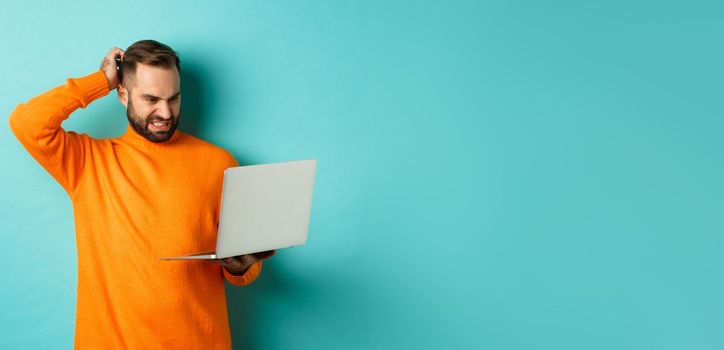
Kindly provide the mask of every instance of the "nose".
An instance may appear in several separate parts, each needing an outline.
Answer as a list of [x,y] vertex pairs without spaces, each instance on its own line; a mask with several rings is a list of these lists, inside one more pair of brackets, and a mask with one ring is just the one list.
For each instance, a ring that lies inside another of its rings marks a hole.
[[164,119],[168,119],[172,116],[172,112],[171,107],[169,104],[164,102],[160,105],[159,106],[157,110],[157,115],[162,118]]

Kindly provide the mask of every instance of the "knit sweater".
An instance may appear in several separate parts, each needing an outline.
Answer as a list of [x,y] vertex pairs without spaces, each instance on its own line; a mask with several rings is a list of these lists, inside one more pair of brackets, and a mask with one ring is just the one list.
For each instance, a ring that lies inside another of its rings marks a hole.
[[231,349],[231,341],[224,284],[224,280],[239,286],[253,282],[261,272],[262,262],[255,263],[243,276],[230,275],[220,264],[202,260],[182,261],[166,261],[159,258],[214,250],[218,225],[223,173],[226,168],[239,165],[233,156],[224,149],[177,130],[167,142],[152,143],[135,132],[129,125],[122,137],[99,139],[63,129],[60,124],[74,111],[109,93],[108,80],[101,70],[83,77],[67,79],[66,83],[17,106],[10,116],[10,129],[30,155],[57,180],[70,197],[73,207],[78,258],[75,336],[75,349]]

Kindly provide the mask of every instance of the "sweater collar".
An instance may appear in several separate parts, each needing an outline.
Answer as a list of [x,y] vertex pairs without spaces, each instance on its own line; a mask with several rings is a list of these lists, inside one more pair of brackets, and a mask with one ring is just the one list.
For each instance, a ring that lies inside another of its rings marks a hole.
[[169,147],[176,143],[181,136],[182,132],[177,128],[174,133],[169,140],[163,142],[155,143],[148,140],[142,136],[137,133],[129,124],[126,129],[125,133],[120,137],[120,139],[130,144],[146,148],[158,148]]

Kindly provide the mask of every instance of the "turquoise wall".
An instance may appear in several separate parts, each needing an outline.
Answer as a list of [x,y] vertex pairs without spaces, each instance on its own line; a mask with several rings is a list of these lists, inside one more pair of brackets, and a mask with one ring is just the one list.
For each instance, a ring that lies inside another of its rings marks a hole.
[[[126,47],[137,40],[151,38],[168,44],[182,54],[184,103],[182,129],[231,150],[242,164],[318,158],[318,175],[308,245],[279,252],[253,286],[227,289],[235,349],[724,349],[724,219],[724,120],[722,107],[724,3],[715,1],[246,1],[177,2],[164,0],[139,2],[57,1],[3,2],[0,11],[0,114],[7,117],[16,105],[71,78],[94,72],[111,46]],[[71,204],[61,187],[20,147],[6,124],[0,128],[1,185],[0,348],[72,348],[74,324],[76,260]],[[74,114],[64,127],[98,137],[119,136],[126,127],[124,110],[113,94]]]

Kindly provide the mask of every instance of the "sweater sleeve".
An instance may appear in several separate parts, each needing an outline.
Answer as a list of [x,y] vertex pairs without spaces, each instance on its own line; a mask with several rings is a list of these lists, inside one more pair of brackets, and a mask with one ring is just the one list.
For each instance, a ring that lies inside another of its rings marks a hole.
[[226,280],[230,283],[237,286],[242,286],[247,285],[253,282],[259,275],[262,269],[263,262],[259,261],[251,266],[249,268],[244,274],[240,276],[236,276],[229,273],[226,269],[222,267],[223,273]]
[[109,93],[107,78],[101,70],[83,77],[67,79],[66,83],[29,100],[17,106],[11,114],[9,120],[11,130],[21,144],[40,165],[45,169],[56,179],[69,195],[74,191],[82,174],[85,161],[85,156],[90,146],[90,137],[85,134],[78,134],[72,131],[67,132],[61,127],[61,123],[67,119],[71,113],[79,108],[84,108],[97,99]]

